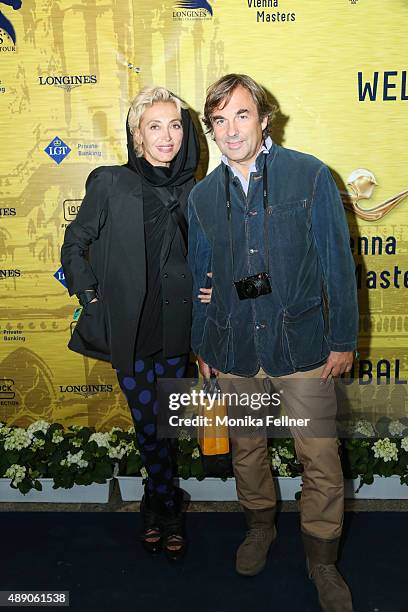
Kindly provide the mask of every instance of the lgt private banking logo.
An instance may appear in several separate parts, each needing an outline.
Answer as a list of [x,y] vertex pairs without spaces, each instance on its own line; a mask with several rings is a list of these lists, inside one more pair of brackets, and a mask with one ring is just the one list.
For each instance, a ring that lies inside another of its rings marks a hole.
[[57,164],[60,164],[71,151],[70,147],[63,142],[59,137],[55,137],[51,142],[44,150]]
[[178,0],[173,7],[173,20],[205,20],[212,19],[213,15],[213,10],[211,4],[206,0]]
[[54,274],[53,276],[67,289],[67,286],[63,269],[62,265]]

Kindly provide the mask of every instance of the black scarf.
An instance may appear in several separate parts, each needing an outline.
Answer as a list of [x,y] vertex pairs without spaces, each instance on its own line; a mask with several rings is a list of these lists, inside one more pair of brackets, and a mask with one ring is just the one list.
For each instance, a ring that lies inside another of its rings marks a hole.
[[181,109],[181,115],[183,130],[183,137],[181,147],[179,151],[171,162],[169,167],[161,166],[153,166],[142,157],[137,157],[134,147],[133,138],[128,125],[128,116],[126,121],[128,160],[126,167],[139,174],[145,184],[156,187],[166,187],[175,192],[174,187],[180,187],[192,179],[197,168],[199,160],[199,141],[198,136],[189,112],[185,109]]

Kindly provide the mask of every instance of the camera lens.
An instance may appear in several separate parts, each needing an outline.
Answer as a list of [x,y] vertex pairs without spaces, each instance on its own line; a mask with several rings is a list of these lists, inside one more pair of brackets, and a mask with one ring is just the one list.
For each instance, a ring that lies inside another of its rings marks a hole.
[[258,297],[259,293],[259,291],[256,283],[252,281],[248,281],[245,285],[245,293],[247,297],[252,298]]

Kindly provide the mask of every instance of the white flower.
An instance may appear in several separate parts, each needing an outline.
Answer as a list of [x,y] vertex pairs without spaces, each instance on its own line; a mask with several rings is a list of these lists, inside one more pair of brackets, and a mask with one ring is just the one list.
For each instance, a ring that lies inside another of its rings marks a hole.
[[355,423],[354,427],[354,431],[364,436],[365,437],[374,437],[375,435],[375,431],[373,426],[369,421],[365,420],[360,420]]
[[32,434],[27,431],[23,428],[14,428],[6,439],[4,445],[5,450],[20,450],[29,446],[30,446],[33,437]]
[[122,459],[125,454],[128,454],[129,450],[129,446],[123,439],[118,446],[109,446],[108,452],[108,456],[112,459]]
[[394,442],[390,442],[389,438],[385,438],[377,441],[373,444],[372,449],[376,458],[381,458],[386,462],[398,459],[398,450],[396,445]]
[[26,472],[26,467],[18,464],[12,464],[7,470],[4,476],[7,478],[11,478],[12,480],[12,484],[16,485],[16,486],[24,479]]
[[287,458],[289,459],[294,458],[294,454],[288,449],[285,447],[278,447],[278,453],[280,457]]
[[127,431],[127,433],[132,434],[136,433],[135,432],[135,430],[134,426],[130,426]]
[[186,430],[180,430],[178,437],[178,438],[180,441],[184,440],[189,441],[191,440],[191,436],[188,434]]
[[274,469],[278,469],[282,462],[276,449],[272,449],[271,463],[273,468]]
[[44,433],[44,435],[47,431],[51,424],[49,422],[42,420],[38,420],[29,425],[28,429],[27,427],[27,432],[32,434],[38,431],[40,431]]
[[81,439],[75,438],[71,440],[71,444],[76,447],[81,447],[83,442]]
[[39,448],[43,447],[45,444],[45,440],[40,438],[34,438],[31,445],[31,449],[36,450]]
[[11,429],[10,427],[3,426],[0,430],[0,438],[3,438],[8,436]]
[[82,459],[82,456],[84,451],[82,450],[81,450],[76,453],[72,455],[69,451],[67,457],[67,458],[62,460],[59,465],[66,466],[70,466],[74,464],[78,465],[78,467],[86,467],[88,466],[88,462]]
[[394,420],[389,423],[388,428],[390,433],[392,437],[401,437],[405,429],[405,426],[398,420]]
[[144,468],[146,467],[141,467],[140,472],[142,476],[143,479],[147,479],[148,478],[148,474],[146,469]]
[[108,451],[108,456],[112,459],[116,459],[121,460],[126,453],[126,448],[120,447],[110,447]]
[[278,468],[278,472],[280,476],[287,476],[287,477],[291,476],[288,466],[284,463],[282,463]]
[[58,429],[54,431],[52,437],[52,442],[57,444],[63,441],[64,440],[64,436],[63,435],[62,430]]
[[193,459],[196,459],[200,457],[200,452],[197,446],[193,451],[191,456],[192,456]]
[[406,451],[408,452],[408,436],[407,436],[403,438],[402,437],[401,444],[401,448]]
[[89,438],[89,442],[94,441],[95,441],[98,446],[99,447],[103,447],[107,448],[111,445],[109,444],[110,440],[110,433],[108,432],[104,433],[100,432],[97,432],[92,434]]

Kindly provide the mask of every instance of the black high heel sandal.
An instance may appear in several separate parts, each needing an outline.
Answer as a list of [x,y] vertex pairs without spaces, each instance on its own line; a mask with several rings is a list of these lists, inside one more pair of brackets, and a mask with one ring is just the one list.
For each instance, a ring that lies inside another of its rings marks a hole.
[[144,549],[152,555],[157,554],[162,550],[162,533],[160,523],[160,517],[151,506],[149,498],[146,492],[141,501],[140,507],[140,511],[143,517],[143,532],[141,536],[141,541]]
[[164,539],[164,551],[167,558],[172,561],[176,561],[180,559],[185,555],[187,547],[187,541],[182,534],[174,533],[174,529],[172,534],[167,535]]
[[166,556],[170,561],[176,561],[180,559],[185,555],[187,547],[187,540],[185,536],[184,525],[184,515],[182,511],[183,501],[183,492],[178,488],[176,491],[175,504],[174,508],[168,509],[161,519],[163,548]]

